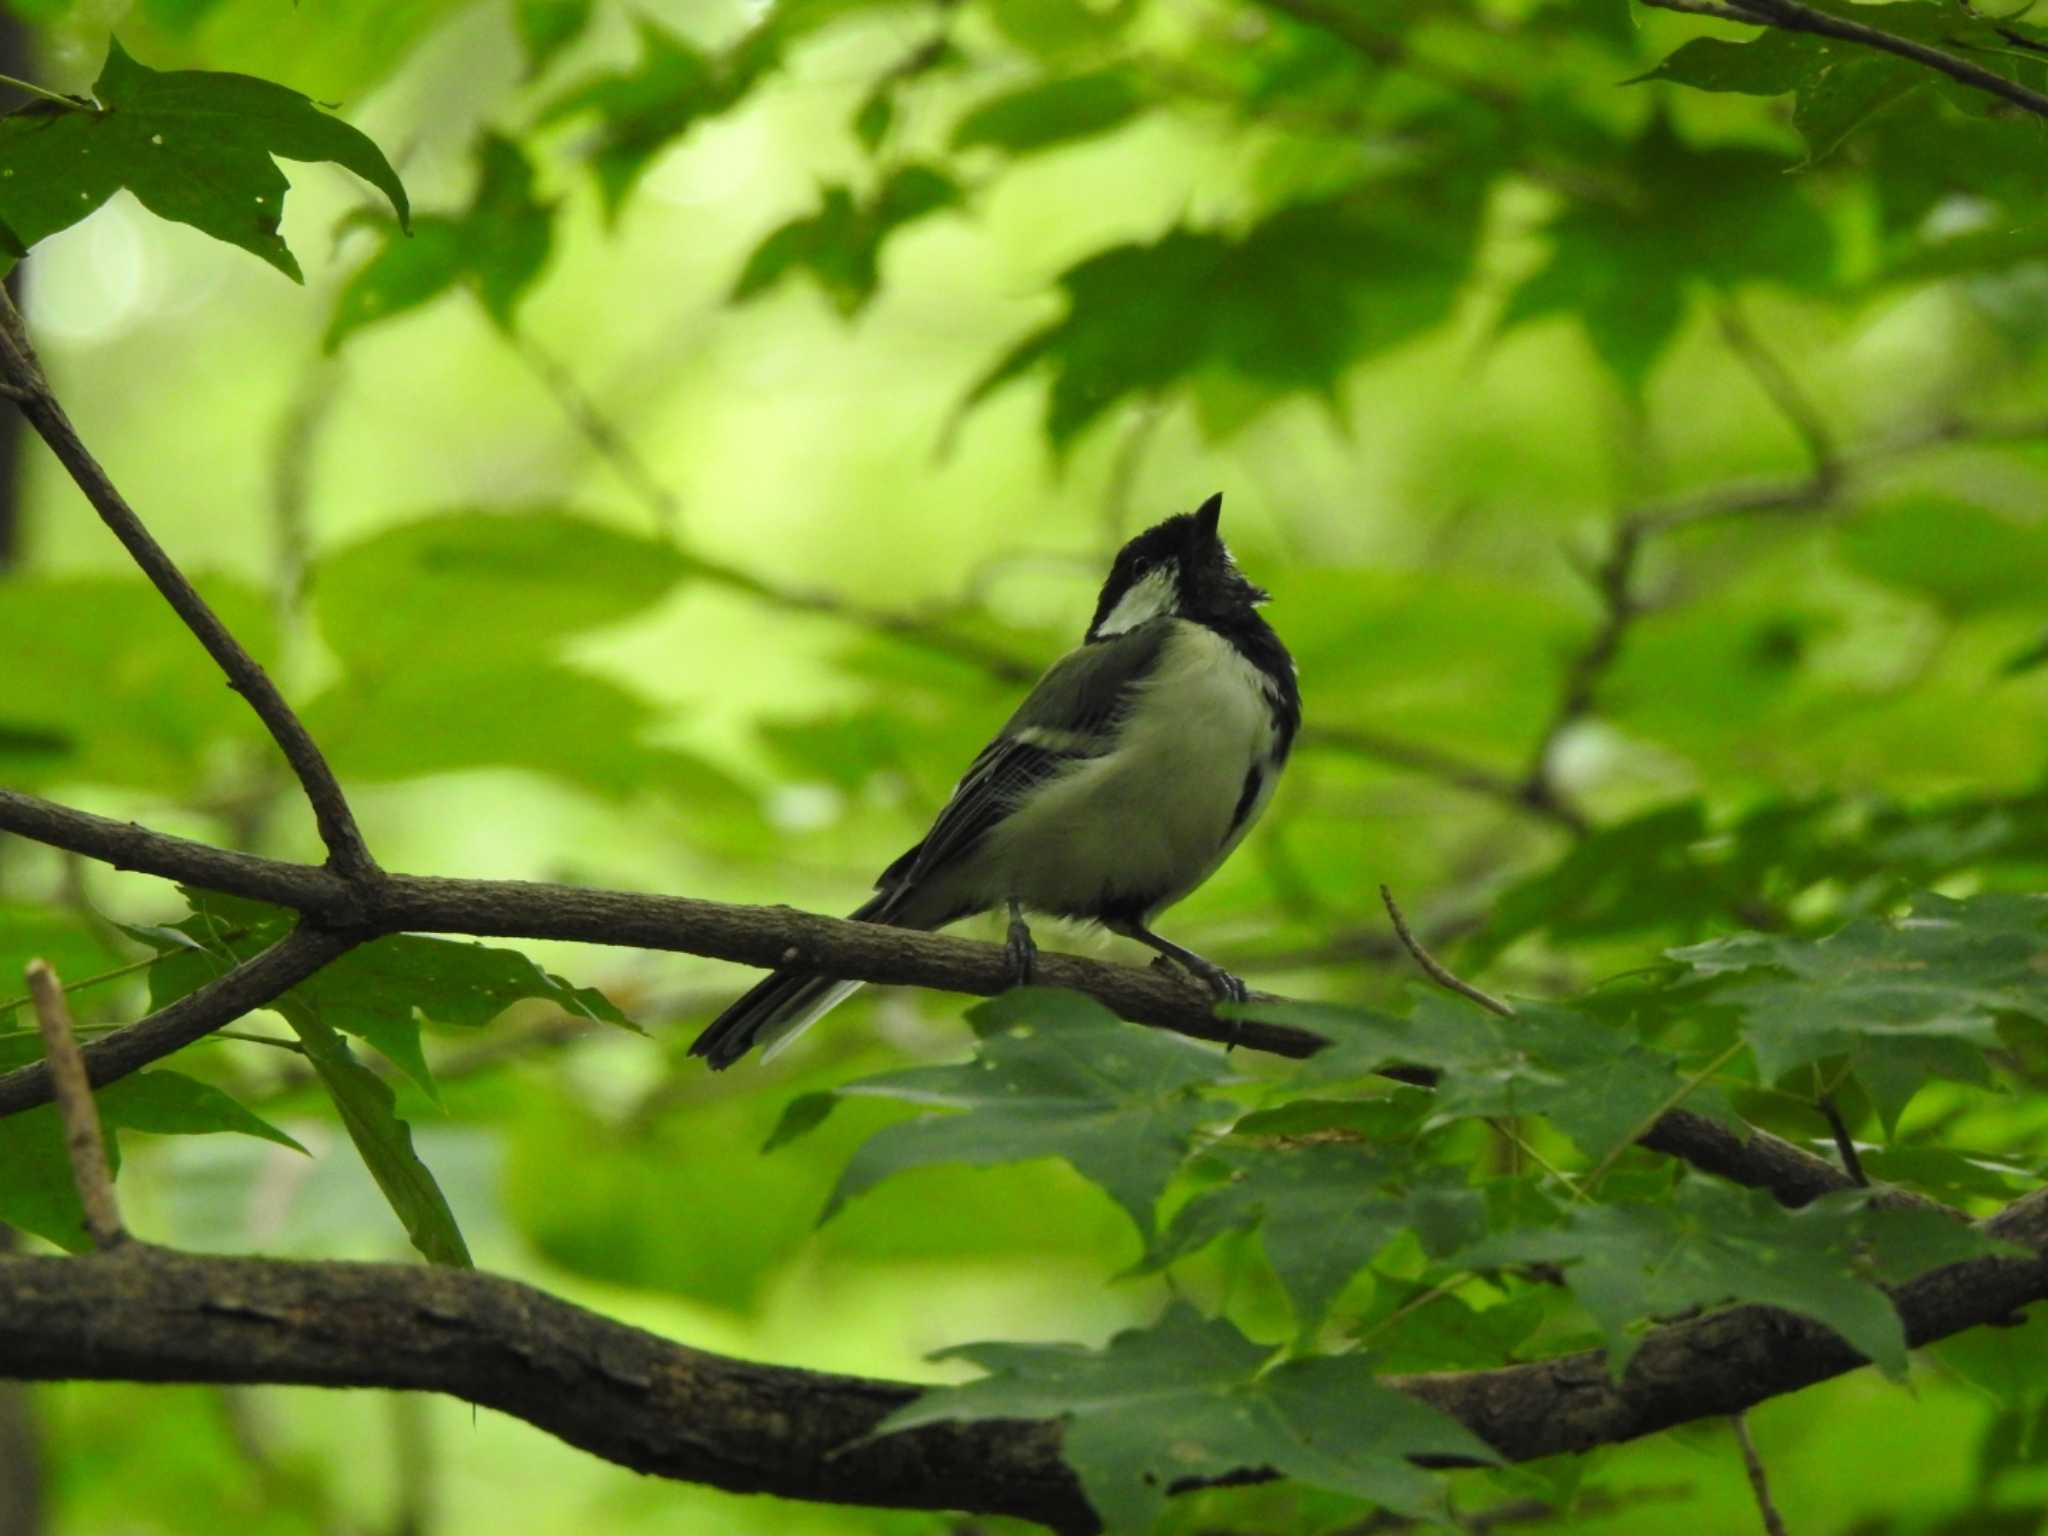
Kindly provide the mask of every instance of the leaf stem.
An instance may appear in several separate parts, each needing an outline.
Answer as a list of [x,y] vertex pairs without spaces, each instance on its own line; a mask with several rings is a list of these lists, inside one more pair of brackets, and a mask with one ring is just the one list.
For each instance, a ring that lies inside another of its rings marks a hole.
[[72,110],[97,110],[82,99],[67,96],[10,75],[0,74],[0,85],[9,86],[33,96],[65,107]]

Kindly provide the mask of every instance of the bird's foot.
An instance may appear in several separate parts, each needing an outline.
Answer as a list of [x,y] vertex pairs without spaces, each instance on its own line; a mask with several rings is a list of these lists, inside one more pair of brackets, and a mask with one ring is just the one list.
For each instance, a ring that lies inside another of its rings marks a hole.
[[1035,980],[1037,965],[1037,947],[1027,924],[1019,913],[1013,910],[1008,925],[1005,946],[1012,972],[1012,987],[1030,986]]
[[[1178,970],[1204,985],[1218,1002],[1243,1002],[1248,1000],[1249,988],[1239,977],[1191,953],[1172,956],[1161,954],[1153,962],[1154,968]],[[1233,1050],[1239,1041],[1243,1020],[1229,1020],[1229,1032],[1224,1041],[1227,1050]]]

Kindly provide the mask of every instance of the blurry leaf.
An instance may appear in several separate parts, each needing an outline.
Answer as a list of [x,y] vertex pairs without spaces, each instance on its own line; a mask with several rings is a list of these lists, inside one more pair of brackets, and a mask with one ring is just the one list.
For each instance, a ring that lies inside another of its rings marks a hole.
[[432,1262],[468,1268],[473,1264],[453,1213],[432,1174],[414,1151],[410,1125],[394,1113],[395,1095],[384,1082],[356,1061],[343,1039],[321,1019],[318,1008],[288,996],[274,1005],[298,1034],[308,1058],[328,1092],[355,1147],[417,1250]]
[[1048,59],[1100,44],[1113,38],[1131,9],[1122,5],[1104,9],[1089,5],[1086,0],[988,0],[987,9],[990,19],[1006,40],[1029,52]]
[[28,246],[92,213],[124,186],[151,212],[250,251],[298,282],[299,266],[278,232],[288,182],[272,157],[340,163],[387,195],[402,225],[409,217],[405,191],[381,152],[366,136],[293,90],[245,75],[196,71],[156,72],[136,62],[111,38],[106,63],[93,89],[100,105],[63,106],[40,98],[0,120],[0,220]]
[[879,264],[882,244],[905,225],[958,204],[961,192],[947,175],[922,165],[897,167],[869,203],[857,204],[847,187],[826,184],[820,211],[777,227],[754,249],[731,294],[732,303],[746,302],[798,270],[810,272],[844,317],[856,315],[872,297],[880,281]]
[[1970,615],[2010,608],[2037,610],[2043,590],[2048,588],[2048,526],[2031,525],[1951,495],[1922,494],[1889,501],[1863,512],[1837,530],[1838,549],[1851,567],[1890,585],[1925,594],[1955,615]]
[[[222,687],[217,671],[152,586],[139,575],[34,578],[16,575],[0,579],[0,655],[33,658],[33,664],[13,669],[0,696],[0,781],[25,789],[55,780],[140,788],[161,796],[183,796],[202,786],[224,747],[260,739],[262,730],[241,700]],[[196,583],[210,604],[259,661],[273,661],[276,642],[272,605],[257,592],[238,581],[208,575]]]
[[1230,1106],[1196,1096],[1225,1069],[1220,1056],[1166,1033],[1125,1024],[1089,998],[1028,987],[975,1006],[968,1015],[981,1039],[972,1063],[916,1068],[849,1083],[838,1094],[880,1096],[967,1113],[932,1114],[886,1127],[862,1145],[847,1167],[820,1220],[827,1220],[848,1200],[897,1172],[934,1163],[997,1164],[1059,1156],[1112,1196],[1142,1233],[1152,1232],[1154,1205],[1184,1158],[1196,1129],[1232,1114]]
[[[1767,28],[1753,41],[1739,44],[1706,37],[1686,43],[1641,79],[1667,81],[1703,90],[1769,96],[1796,92],[1793,120],[1807,144],[1809,165],[1826,158],[1862,121],[1928,81],[1925,67],[1854,44],[1813,34]],[[1887,5],[1878,23],[1886,29],[1913,11],[1933,13],[1939,8],[1913,0]]]
[[[41,958],[53,968],[60,983],[68,988],[124,963],[128,957],[116,949],[80,914],[51,908],[0,903],[0,1003],[26,996],[25,968],[30,960]],[[0,1008],[0,1028],[8,1024],[8,1014]],[[21,1016],[25,1028],[33,1026],[26,1009]]]
[[1981,1049],[1996,1042],[1995,1019],[2009,1012],[2048,1022],[2048,898],[1988,894],[1958,901],[1927,893],[1915,899],[1911,916],[1896,920],[1861,919],[1818,941],[1750,932],[1673,951],[1673,956],[1703,977],[1722,980],[1714,995],[1737,1010],[1766,1083],[1795,1067],[1847,1052],[1891,1123],[1903,1107],[1890,1078],[1902,1075],[1907,1098],[1930,1070],[1978,1084],[1991,1080]]
[[1121,1332],[1100,1351],[1069,1345],[972,1344],[949,1349],[938,1358],[965,1358],[990,1373],[986,1380],[930,1390],[886,1419],[877,1434],[957,1419],[1062,1417],[1061,1451],[1111,1535],[1152,1530],[1173,1483],[1258,1467],[1415,1514],[1442,1512],[1442,1495],[1436,1480],[1410,1463],[1410,1456],[1435,1455],[1492,1463],[1493,1453],[1459,1424],[1413,1398],[1381,1386],[1357,1357],[1291,1359],[1267,1369],[1273,1350],[1250,1341],[1225,1319],[1205,1320],[1184,1304],[1176,1304],[1155,1326]]
[[470,288],[500,331],[512,331],[518,305],[546,263],[552,246],[554,205],[535,198],[532,168],[516,144],[487,132],[477,141],[478,181],[468,209],[453,216],[421,215],[408,238],[392,225],[379,228],[382,245],[339,293],[323,343],[331,351],[356,330],[420,306],[459,284]]
[[[1512,1359],[1515,1351],[1545,1321],[1545,1297],[1528,1292],[1482,1309],[1452,1294],[1430,1295],[1434,1288],[1418,1281],[1407,1283],[1376,1275],[1373,1305],[1357,1322],[1358,1335],[1369,1338],[1366,1348],[1374,1369],[1383,1373],[1495,1368]],[[1383,1328],[1404,1307],[1399,1320]]]
[[1558,1227],[1495,1233],[1458,1257],[1468,1267],[1537,1262],[1564,1264],[1566,1283],[1609,1337],[1609,1373],[1619,1381],[1639,1341],[1630,1326],[1640,1320],[1733,1301],[1784,1307],[1826,1324],[1895,1380],[1905,1375],[1906,1341],[1896,1310],[1878,1284],[1900,1282],[1931,1268],[2008,1249],[1941,1215],[1872,1208],[1865,1190],[1828,1196],[1796,1211],[1785,1211],[1770,1194],[1693,1178],[1680,1186],[1675,1204],[1574,1205]]
[[1004,385],[1044,365],[1053,374],[1045,424],[1054,449],[1063,451],[1079,432],[1124,399],[1151,397],[1209,368],[1249,386],[1264,404],[1301,392],[1332,399],[1348,366],[1448,319],[1471,260],[1481,207],[1422,187],[1375,183],[1342,197],[1284,207],[1238,236],[1178,227],[1150,245],[1124,244],[1087,258],[1060,275],[1068,313],[1018,342],[971,388],[962,409],[971,409]]
[[1631,394],[1640,394],[1649,372],[1683,320],[1694,284],[1726,288],[1753,280],[1808,290],[1824,287],[1834,271],[1831,229],[1799,180],[1785,177],[1786,162],[1768,152],[1732,146],[1694,147],[1682,143],[1661,113],[1617,169],[1629,175],[1633,194],[1624,200],[1590,198],[1569,203],[1550,225],[1551,259],[1512,293],[1498,323],[1502,332],[1558,312],[1577,315],[1593,348]]
[[540,75],[560,52],[582,35],[590,19],[594,0],[514,0],[514,17],[518,35],[525,58],[528,79]]
[[451,510],[400,524],[321,555],[313,585],[313,603],[324,637],[349,668],[357,670],[417,667],[446,656],[502,663],[510,657],[550,655],[564,638],[625,620],[664,598],[687,572],[689,563],[669,544],[554,508],[535,507],[515,512]]
[[2042,637],[2031,645],[2014,654],[2004,665],[2003,675],[2010,677],[2033,671],[2048,663],[2048,631],[2044,631]]
[[953,150],[992,145],[1013,155],[1027,155],[1111,131],[1135,117],[1145,103],[1136,77],[1126,68],[1110,68],[1088,74],[1043,80],[983,102],[968,112],[955,127],[951,142]]

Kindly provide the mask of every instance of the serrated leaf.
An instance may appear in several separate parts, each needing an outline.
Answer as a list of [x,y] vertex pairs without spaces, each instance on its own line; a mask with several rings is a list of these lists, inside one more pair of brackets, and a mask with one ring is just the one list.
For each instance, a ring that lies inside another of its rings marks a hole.
[[1425,1242],[1431,1252],[1475,1240],[1484,1227],[1482,1198],[1468,1189],[1465,1215],[1478,1225],[1452,1220],[1444,1200],[1457,1194],[1425,1178],[1421,1191],[1431,1209],[1419,1224],[1417,1205],[1406,1189],[1388,1190],[1413,1180],[1414,1169],[1353,1142],[1318,1142],[1274,1145],[1243,1141],[1235,1135],[1212,1148],[1208,1157],[1227,1171],[1226,1183],[1193,1196],[1177,1213],[1148,1256],[1145,1268],[1160,1268],[1202,1248],[1228,1232],[1257,1230],[1265,1255],[1290,1296],[1301,1334],[1313,1333],[1347,1284],[1400,1232],[1427,1225],[1433,1238],[1456,1230],[1455,1242]]
[[1026,987],[969,1010],[980,1040],[973,1061],[955,1066],[915,1068],[849,1083],[838,1094],[884,1097],[963,1113],[932,1114],[888,1126],[860,1146],[819,1219],[828,1221],[846,1201],[899,1172],[940,1162],[984,1166],[1058,1156],[1110,1195],[1144,1235],[1152,1232],[1155,1203],[1180,1165],[1199,1126],[1230,1117],[1230,1106],[1197,1095],[1226,1070],[1220,1056],[1170,1034],[1126,1024],[1090,999],[1074,994]]
[[765,237],[750,256],[732,291],[732,303],[746,302],[796,272],[806,272],[821,286],[844,317],[852,318],[871,300],[880,282],[880,252],[888,239],[904,226],[959,203],[960,190],[948,175],[926,166],[910,165],[897,168],[867,201],[857,201],[848,187],[829,184],[822,188],[823,203],[817,212],[785,223]]
[[413,1147],[410,1125],[395,1113],[395,1096],[390,1087],[356,1061],[343,1039],[321,1017],[318,1009],[288,996],[274,1005],[298,1035],[354,1146],[417,1250],[432,1262],[465,1268],[474,1266],[452,1210],[433,1176]]
[[1206,1320],[1178,1302],[1155,1326],[1121,1332],[1100,1351],[1065,1345],[972,1344],[945,1351],[939,1358],[964,1358],[991,1373],[986,1380],[928,1391],[877,1427],[882,1434],[947,1420],[1063,1417],[1062,1453],[1110,1533],[1151,1531],[1173,1483],[1258,1467],[1416,1515],[1443,1513],[1440,1485],[1409,1460],[1426,1454],[1492,1463],[1495,1454],[1456,1422],[1410,1397],[1382,1386],[1358,1357],[1294,1359],[1266,1368],[1273,1351],[1250,1341],[1225,1319]]
[[[1253,1002],[1233,1009],[1244,1017],[1308,1028],[1335,1042],[1303,1067],[1299,1080],[1306,1084],[1358,1080],[1393,1062],[1425,1066],[1440,1072],[1435,1101],[1439,1114],[1463,1116],[1545,1115],[1595,1161],[1623,1145],[1671,1101],[1686,1082],[1672,1058],[1580,1010],[1549,1004],[1518,1001],[1516,1016],[1501,1019],[1465,1001],[1430,992],[1418,997],[1409,1016],[1338,1005]],[[1716,1093],[1695,1087],[1695,1106],[1726,1116],[1728,1109]]]
[[1467,1267],[1536,1262],[1563,1264],[1566,1283],[1608,1336],[1610,1373],[1619,1380],[1639,1341],[1631,1327],[1642,1319],[1735,1301],[1782,1307],[1825,1323],[1896,1381],[1906,1370],[1906,1339],[1896,1311],[1878,1283],[1897,1283],[1929,1268],[2009,1250],[1961,1224],[1935,1214],[1874,1209],[1865,1190],[1833,1195],[1788,1212],[1766,1191],[1736,1189],[1696,1178],[1681,1186],[1675,1203],[1572,1207],[1559,1227],[1493,1234],[1458,1257]]
[[[1860,1077],[1869,1069],[1878,1088],[1897,1085],[1879,1100],[1891,1122],[1929,1070],[1981,1084],[1990,1081],[1981,1048],[1995,1043],[1995,1019],[2006,1012],[2048,1021],[2048,898],[1989,894],[1958,901],[1928,893],[1915,899],[1910,916],[1897,920],[1861,919],[1818,941],[1780,935],[1743,934],[1673,951],[1671,957],[1720,983],[1714,995],[1737,1010],[1765,1081],[1823,1057],[1849,1052]],[[1888,1076],[1885,1052],[1892,1047],[1912,1054]]]
[[1178,383],[1225,378],[1243,387],[1248,408],[1212,425],[1240,426],[1270,404],[1299,393],[1332,400],[1349,366],[1448,319],[1472,259],[1482,205],[1440,185],[1374,183],[1339,196],[1282,207],[1240,235],[1180,228],[1149,244],[1124,244],[1090,256],[1060,275],[1068,313],[1017,342],[971,389],[961,409],[970,409],[1010,382],[1043,367],[1052,373],[1045,427],[1056,451],[1122,400],[1155,397]]
[[519,304],[544,267],[551,251],[555,205],[535,196],[533,169],[520,149],[508,140],[487,131],[477,143],[478,179],[469,206],[457,215],[421,215],[408,238],[393,226],[380,228],[381,245],[338,295],[323,344],[330,352],[357,330],[420,306],[460,285],[474,294],[499,330],[511,333]]
[[297,281],[302,273],[278,231],[288,182],[273,158],[339,163],[385,193],[403,225],[410,218],[405,191],[380,150],[365,135],[285,86],[243,75],[202,71],[155,72],[134,60],[113,40],[91,102],[64,105],[42,99],[0,119],[0,220],[28,246],[80,220],[125,187],[151,212],[252,252]]

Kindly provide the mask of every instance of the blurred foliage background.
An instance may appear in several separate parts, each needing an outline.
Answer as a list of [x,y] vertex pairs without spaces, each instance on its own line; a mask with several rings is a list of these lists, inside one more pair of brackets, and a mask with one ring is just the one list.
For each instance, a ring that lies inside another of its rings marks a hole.
[[[546,0],[141,0],[131,7],[35,0],[11,24],[17,74],[83,91],[111,33],[148,66],[246,70],[339,105],[398,165],[418,217],[408,240],[344,171],[295,164],[284,226],[305,286],[119,197],[25,262],[26,309],[62,398],[129,498],[303,707],[385,862],[411,871],[566,880],[843,911],[912,839],[1029,677],[1079,635],[1110,552],[1138,526],[1223,490],[1225,531],[1299,660],[1309,732],[1265,824],[1166,930],[1274,992],[1385,1004],[1412,982],[1374,894],[1388,881],[1439,951],[1498,990],[1544,997],[1591,986],[1736,927],[1819,934],[1918,889],[2030,888],[2048,861],[2046,256],[2041,125],[1892,60],[1692,58],[1671,83],[1626,84],[1714,25],[1603,0],[942,0],[936,3]],[[394,1084],[478,1261],[703,1347],[828,1369],[957,1380],[925,1355],[965,1339],[1107,1339],[1169,1294],[1114,1204],[1059,1163],[905,1173],[814,1225],[851,1148],[900,1109],[856,1101],[808,1139],[756,1155],[787,1101],[866,1072],[965,1049],[958,999],[871,990],[775,1063],[711,1077],[681,1051],[746,975],[680,956],[523,946],[641,1023],[644,1038],[523,1003],[485,1028],[423,1021],[439,1094]],[[7,1481],[41,1499],[24,1532],[247,1532],[934,1531],[947,1520],[797,1506],[630,1478],[519,1425],[442,1400],[70,1384],[10,1396]],[[318,857],[310,821],[250,718],[40,450],[21,450],[0,547],[0,779],[115,815],[286,856]],[[1757,1410],[1754,1427],[1791,1530],[1810,1533],[2040,1530],[2048,1494],[2033,1451],[2041,1388],[2014,1385],[2035,1329],[1930,1354],[1910,1396],[1866,1372]],[[138,1230],[202,1250],[397,1257],[405,1241],[293,1056],[211,1040],[177,1065],[233,1092],[315,1155],[249,1137],[124,1137],[123,1193]],[[1724,1427],[1708,1424],[1575,1462],[1569,1530],[1746,1529],[1757,1517]],[[104,920],[158,924],[184,911],[167,889],[13,842],[0,847],[0,895],[22,940],[82,977],[143,955]],[[2034,1168],[2048,1127],[2037,1098],[1941,1083],[1915,1098],[1891,1146]],[[1245,1493],[1179,1502],[1176,1529],[1278,1529],[1317,1511]],[[1757,1091],[1741,1107],[1761,1124],[1827,1146],[1810,1113]],[[1222,1286],[1266,1287],[1242,1242],[1210,1256]],[[86,994],[87,1020],[136,1017],[135,982]],[[1997,67],[2040,73],[2017,42]]]

